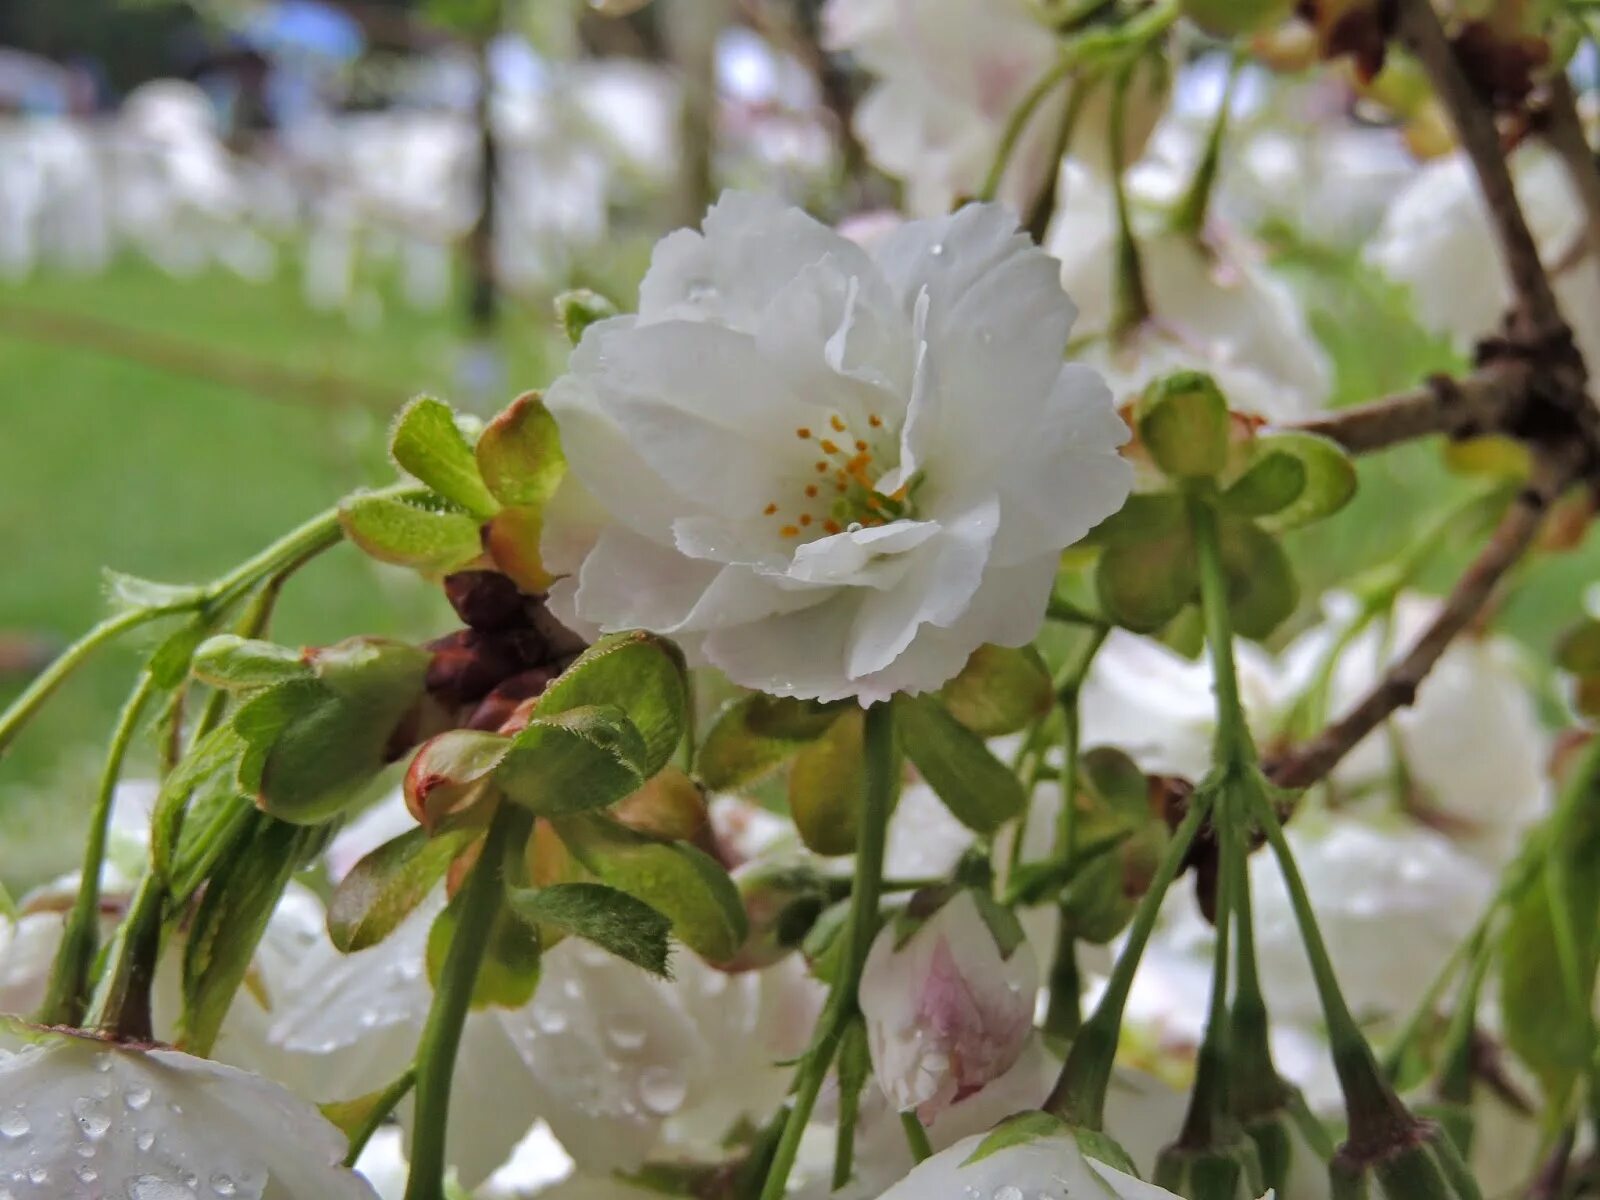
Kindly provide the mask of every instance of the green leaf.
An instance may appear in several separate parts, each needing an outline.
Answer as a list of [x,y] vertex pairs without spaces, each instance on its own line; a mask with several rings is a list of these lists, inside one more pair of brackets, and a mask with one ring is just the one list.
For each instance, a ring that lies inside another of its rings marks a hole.
[[[489,933],[485,952],[476,978],[470,1003],[473,1009],[492,1007],[516,1009],[528,1003],[536,991],[540,976],[541,945],[536,931],[515,915],[503,902],[497,908]],[[457,894],[435,920],[430,930],[426,950],[426,966],[430,981],[437,987],[458,923],[464,891]]]
[[339,519],[348,538],[373,558],[437,576],[457,570],[480,556],[482,549],[479,520],[463,513],[430,509],[412,501],[371,493],[358,493],[347,498],[340,506]]
[[1068,1135],[1070,1131],[1060,1119],[1044,1112],[1031,1111],[1019,1113],[1002,1121],[989,1133],[960,1165],[964,1167],[973,1165],[998,1152],[1044,1139]]
[[107,568],[102,571],[103,584],[112,609],[118,613],[136,610],[166,610],[177,611],[199,607],[205,599],[205,590],[200,586],[165,584]]
[[1234,632],[1246,638],[1264,639],[1294,612],[1299,600],[1299,590],[1289,559],[1276,539],[1251,522],[1240,520],[1224,520],[1219,529],[1220,550],[1228,585],[1228,592]]
[[590,325],[617,315],[617,306],[606,297],[589,289],[585,288],[564,292],[555,297],[554,308],[558,323],[574,347]]
[[255,794],[258,807],[295,824],[317,824],[340,813],[387,763],[395,731],[420,698],[430,656],[424,651],[384,639],[356,638],[314,651],[309,660],[318,678],[280,684],[252,696],[239,710],[233,725],[251,745],[239,769],[241,786]]
[[185,812],[191,805],[202,810],[219,802],[241,801],[236,779],[239,762],[246,745],[231,724],[223,724],[200,739],[163,780],[152,812],[150,842],[153,869],[171,884],[173,869],[173,859],[182,849],[180,829],[188,831],[190,824]]
[[677,939],[713,963],[733,957],[747,934],[747,918],[738,893],[727,873],[709,856],[685,843],[656,841],[601,816],[586,814],[553,818],[551,823],[570,852],[601,882],[637,898],[669,918]]
[[802,748],[824,734],[837,718],[840,708],[754,693],[730,702],[716,715],[695,759],[696,771],[708,788],[718,791],[732,790],[761,779],[795,756]]
[[1181,372],[1150,383],[1136,406],[1135,419],[1141,441],[1155,463],[1170,478],[1198,478],[1216,475],[1225,469],[1228,461],[1230,420],[1226,402],[1211,377],[1199,372]]
[[584,705],[614,705],[624,711],[643,740],[646,751],[639,767],[646,778],[664,768],[683,738],[688,700],[687,676],[682,654],[672,642],[651,633],[632,632],[606,637],[590,648],[540,695],[534,714],[547,717]]
[[183,1012],[180,1023],[179,1046],[196,1055],[208,1055],[240,985],[246,980],[258,943],[303,853],[306,831],[258,815],[253,829],[212,873],[189,928],[183,959]]
[[578,882],[557,884],[542,888],[512,889],[508,895],[508,904],[521,919],[534,925],[552,925],[569,934],[591,942],[658,977],[671,978],[668,967],[670,920],[646,903],[622,891],[601,884]]
[[1096,531],[1105,548],[1096,566],[1095,581],[1101,608],[1117,623],[1136,632],[1152,633],[1171,621],[1197,594],[1198,582],[1196,553],[1182,498],[1169,494],[1132,496],[1125,508]]
[[1257,455],[1281,454],[1291,456],[1299,462],[1305,474],[1305,486],[1294,501],[1262,520],[1263,528],[1274,532],[1298,527],[1328,516],[1344,507],[1354,495],[1357,485],[1355,466],[1343,449],[1329,439],[1306,433],[1280,433],[1262,437],[1257,442]]
[[475,452],[478,471],[490,491],[503,505],[542,509],[553,494],[566,470],[558,427],[536,391],[519,397],[489,423],[478,441]]
[[336,886],[327,909],[327,928],[334,946],[343,953],[352,953],[377,944],[392,933],[442,879],[454,859],[473,838],[473,831],[455,830],[431,838],[425,830],[416,827],[382,845],[365,855]]
[[191,668],[194,677],[211,686],[231,690],[252,689],[310,677],[313,673],[300,651],[263,640],[243,638],[232,634],[221,634],[206,639],[195,652]]
[[1219,507],[1224,511],[1237,516],[1258,517],[1279,513],[1301,496],[1305,489],[1307,478],[1306,468],[1299,459],[1290,454],[1273,451],[1258,456],[1248,469],[1221,495]]
[[147,668],[155,685],[161,689],[170,690],[181,684],[188,673],[193,655],[211,628],[211,620],[204,614],[197,614],[164,639],[147,661]]
[[864,720],[861,708],[856,707],[836,717],[825,735],[805,745],[794,758],[788,781],[788,805],[797,829],[806,846],[821,855],[852,854],[856,846],[859,816],[865,800]]
[[647,750],[641,735],[623,711],[613,705],[590,704],[546,715],[538,711],[525,729],[515,735],[494,772],[494,784],[510,799],[540,816],[569,814],[609,806],[637,790],[648,777],[644,767]]
[[391,434],[390,452],[399,466],[435,492],[482,520],[498,511],[499,505],[481,476],[473,451],[462,434],[448,405],[432,397],[419,396],[404,407],[397,417]]
[[381,1106],[395,1104],[395,1091],[403,1086],[409,1086],[407,1081],[412,1077],[415,1068],[408,1068],[406,1072],[381,1088],[355,1098],[318,1104],[318,1109],[323,1118],[345,1135],[347,1141],[373,1124],[384,1115],[379,1112]]
[[965,825],[979,833],[992,833],[1003,823],[1019,815],[1025,806],[1025,795],[1019,779],[989,751],[982,739],[957,721],[934,697],[900,695],[894,699],[896,728],[902,749],[953,815]]
[[1049,714],[1054,702],[1054,691],[1049,671],[1036,649],[981,645],[970,657],[963,670],[942,689],[941,696],[952,717],[981,737],[990,738],[1016,732],[1032,721]]

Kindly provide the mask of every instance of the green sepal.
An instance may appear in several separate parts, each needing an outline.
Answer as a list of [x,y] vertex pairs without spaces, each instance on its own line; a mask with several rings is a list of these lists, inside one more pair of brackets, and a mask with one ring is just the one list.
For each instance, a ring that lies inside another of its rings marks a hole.
[[1050,712],[1055,698],[1050,674],[1037,650],[1030,646],[1017,648],[985,644],[972,653],[962,671],[945,685],[939,695],[955,720],[985,739],[1016,732]]
[[473,838],[475,831],[453,830],[431,838],[425,830],[416,827],[379,846],[358,861],[335,888],[327,907],[327,928],[334,947],[342,952],[352,953],[380,943],[409,916],[444,877],[451,863]]
[[602,884],[585,882],[558,883],[542,888],[515,888],[508,891],[507,902],[517,917],[535,927],[553,926],[562,933],[582,938],[660,978],[671,978],[668,962],[671,921],[650,905],[622,891]]
[[1096,531],[1097,538],[1105,547],[1095,567],[1095,582],[1100,606],[1112,621],[1136,632],[1152,633],[1168,623],[1198,595],[1197,556],[1184,502],[1178,495],[1163,493],[1131,496],[1124,508]]
[[609,806],[636,791],[645,782],[647,749],[643,737],[624,711],[613,704],[588,704],[548,714],[538,710],[527,726],[515,735],[494,769],[494,785],[509,799],[539,816],[565,815]]
[[932,697],[900,694],[893,699],[895,726],[901,748],[951,813],[968,828],[987,835],[1021,814],[1027,801],[1021,782],[989,749],[978,735],[957,721],[939,701]]
[[647,632],[632,632],[604,637],[581,656],[540,695],[534,714],[541,719],[585,705],[613,705],[622,710],[642,737],[645,750],[639,764],[643,778],[653,776],[667,764],[683,738],[688,702],[687,671],[681,651],[670,641]]
[[1187,370],[1150,383],[1135,407],[1134,419],[1141,443],[1159,468],[1172,479],[1215,477],[1228,466],[1230,421],[1227,404],[1212,378],[1202,373]]
[[[541,944],[536,930],[515,915],[505,902],[498,902],[489,932],[484,954],[475,979],[470,1003],[473,1010],[494,1007],[517,1009],[528,1003],[536,991],[540,976]],[[430,929],[426,949],[426,966],[430,983],[437,988],[459,920],[460,908],[466,893],[465,889],[457,893],[435,919]]]
[[245,638],[232,634],[219,634],[206,639],[194,653],[191,670],[195,678],[210,686],[231,691],[248,690],[312,677],[313,671],[300,651],[264,640]]
[[694,760],[697,773],[708,788],[717,791],[732,790],[759,781],[789,761],[807,745],[825,734],[845,708],[841,705],[823,705],[816,702],[754,693],[729,702],[717,713]]
[[1259,438],[1254,445],[1259,460],[1275,455],[1286,455],[1298,461],[1304,474],[1304,485],[1292,502],[1262,517],[1261,526],[1270,533],[1302,526],[1329,516],[1343,508],[1354,496],[1357,486],[1357,476],[1354,464],[1340,446],[1329,439],[1307,433],[1274,433]]
[[964,1167],[973,1165],[1001,1151],[1045,1139],[1072,1135],[1073,1130],[1056,1116],[1040,1111],[1027,1111],[1011,1116],[998,1123],[960,1165]]
[[1271,451],[1259,455],[1237,480],[1223,492],[1219,500],[1219,509],[1231,515],[1249,517],[1262,517],[1281,512],[1303,494],[1307,480],[1306,469],[1299,459],[1288,453]]
[[557,425],[536,391],[519,396],[486,426],[475,448],[476,465],[487,488],[498,501],[508,506],[540,510],[550,500],[567,469]]
[[500,507],[482,478],[472,449],[457,424],[455,415],[447,404],[428,396],[419,396],[407,404],[396,417],[390,436],[390,453],[398,466],[448,501],[481,520],[491,517]]
[[373,558],[414,570],[428,576],[442,576],[465,566],[482,555],[481,523],[471,515],[391,495],[357,492],[340,503],[339,521],[348,539]]
[[787,796],[790,814],[805,846],[822,855],[844,855],[855,851],[859,817],[865,798],[864,718],[858,707],[837,716],[823,735],[803,745],[795,755],[789,772]]

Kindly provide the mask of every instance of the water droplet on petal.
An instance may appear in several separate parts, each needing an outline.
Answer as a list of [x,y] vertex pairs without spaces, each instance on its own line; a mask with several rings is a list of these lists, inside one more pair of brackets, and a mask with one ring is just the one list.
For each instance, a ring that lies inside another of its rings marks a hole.
[[149,1151],[153,1146],[155,1139],[153,1131],[146,1130],[139,1132],[136,1136],[135,1142],[137,1147],[140,1151]]
[[78,1124],[85,1136],[92,1140],[97,1140],[105,1136],[111,1125],[111,1120],[98,1098],[84,1098],[74,1102],[73,1109]]
[[668,1067],[652,1066],[641,1073],[639,1080],[639,1094],[644,1106],[652,1112],[664,1116],[673,1113],[681,1107],[687,1095],[686,1082],[680,1074]]
[[95,1182],[98,1178],[98,1173],[93,1167],[86,1165],[80,1165],[75,1170],[75,1174],[80,1181],[87,1184]]
[[31,1126],[27,1119],[19,1109],[0,1118],[0,1136],[11,1139],[20,1138],[29,1133]]
[[127,1200],[195,1200],[193,1192],[188,1188],[153,1175],[140,1175],[128,1183],[126,1190]]
[[1024,1195],[1020,1188],[1013,1185],[1005,1185],[995,1191],[993,1200],[1024,1200]]
[[607,1030],[608,1039],[617,1049],[625,1051],[635,1051],[641,1048],[646,1040],[646,1032],[643,1027],[631,1024],[619,1024]]
[[128,1091],[124,1096],[124,1104],[130,1111],[139,1111],[146,1107],[152,1098],[150,1089],[143,1087],[136,1087]]
[[560,1009],[545,1007],[535,1008],[534,1021],[540,1030],[549,1034],[559,1034],[567,1028],[568,1022],[567,1015]]
[[210,1186],[217,1196],[230,1197],[237,1194],[237,1188],[233,1180],[227,1174],[217,1173],[210,1178]]
[[929,251],[932,256],[938,257],[943,255],[945,251],[944,243],[940,242],[932,245]]

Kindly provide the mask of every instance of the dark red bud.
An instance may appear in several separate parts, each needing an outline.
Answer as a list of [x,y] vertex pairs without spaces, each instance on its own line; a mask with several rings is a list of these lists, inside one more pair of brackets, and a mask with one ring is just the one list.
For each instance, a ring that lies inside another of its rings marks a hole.
[[557,671],[549,667],[535,667],[513,676],[496,686],[479,704],[467,722],[469,729],[492,731],[500,729],[523,701],[539,696],[556,676]]
[[492,570],[467,570],[445,576],[443,586],[447,599],[463,622],[474,630],[494,632],[523,627],[527,622],[526,608],[529,600],[508,576]]

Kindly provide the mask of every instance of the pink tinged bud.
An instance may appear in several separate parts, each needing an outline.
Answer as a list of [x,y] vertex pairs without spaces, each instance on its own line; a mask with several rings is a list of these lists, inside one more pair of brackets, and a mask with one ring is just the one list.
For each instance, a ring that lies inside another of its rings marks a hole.
[[925,1122],[1005,1073],[1019,1058],[1031,1032],[1038,981],[1035,957],[1024,940],[1003,947],[971,892],[960,892],[908,936],[903,921],[892,922],[878,935],[864,967],[859,1002],[866,1020],[874,1070],[880,1087],[898,1110],[915,1109]]

